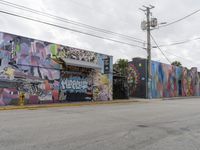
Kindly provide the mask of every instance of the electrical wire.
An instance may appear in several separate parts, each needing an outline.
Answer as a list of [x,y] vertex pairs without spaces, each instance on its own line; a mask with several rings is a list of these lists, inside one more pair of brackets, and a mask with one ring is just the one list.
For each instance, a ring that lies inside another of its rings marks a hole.
[[123,44],[135,47],[138,47],[144,49],[144,47],[129,43],[114,39],[110,38],[108,38],[101,36],[89,33],[74,29],[66,27],[56,24],[54,24],[52,23],[39,20],[28,17],[27,17],[20,15],[8,12],[9,11],[0,11],[0,13],[6,14],[12,16],[19,17],[17,18],[22,18],[28,20],[29,20],[40,23],[45,24],[51,26],[52,26],[63,29],[68,30],[74,32],[80,33],[86,35],[94,37],[101,39],[108,40],[114,42]]
[[122,34],[111,31],[105,29],[99,28],[83,23],[79,22],[64,18],[58,16],[43,12],[27,7],[13,3],[3,0],[0,0],[0,4],[8,6],[22,10],[37,14],[43,16],[58,20],[66,23],[72,24],[76,26],[83,27],[81,28],[86,28],[91,30],[101,32],[106,34],[110,34],[116,36],[124,38],[128,40],[144,44],[145,42],[144,40],[136,38],[135,37]]
[[197,10],[179,19],[167,24],[160,26],[158,27],[160,28],[169,26],[181,21],[199,12],[200,12],[200,9]]
[[171,62],[167,56],[165,54],[161,48],[160,48],[155,39],[152,35],[153,34],[150,34],[151,38],[157,47],[163,55],[167,61],[171,64]]
[[179,56],[167,51],[164,52],[167,53],[178,58],[179,58],[189,61],[193,63],[197,63],[193,61],[182,56]]
[[[175,56],[175,57],[183,59],[189,61],[193,63],[197,63],[196,62],[191,60],[179,55],[174,55],[176,54],[166,51],[164,52],[167,53],[171,55],[171,56]],[[157,46],[157,48],[161,51],[162,55],[163,53],[166,59],[167,59],[170,64],[171,64],[171,63],[167,57],[164,53],[163,50],[160,49],[160,46]],[[152,34],[151,37],[155,44],[158,45],[156,41],[155,42],[155,38],[153,38]]]
[[190,42],[197,40],[200,40],[200,37],[196,37],[198,38],[190,39],[178,42],[174,42],[169,44],[159,45],[159,47],[166,47],[171,46],[184,44]]

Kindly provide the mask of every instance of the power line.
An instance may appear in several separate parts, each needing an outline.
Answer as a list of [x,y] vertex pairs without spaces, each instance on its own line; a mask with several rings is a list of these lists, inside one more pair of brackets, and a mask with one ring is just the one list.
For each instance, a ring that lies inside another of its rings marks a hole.
[[178,58],[179,58],[189,61],[193,63],[195,63],[195,62],[182,56],[179,56],[167,51],[164,52],[167,53]]
[[[166,51],[164,52],[167,53],[178,58],[179,58],[189,61],[193,63],[197,63],[196,62],[191,60],[179,55],[177,55],[173,53]],[[153,42],[155,39],[153,40],[153,36],[152,38]],[[158,46],[156,47],[157,49],[158,47]],[[162,55],[164,53],[163,51]],[[152,35],[151,34],[151,36],[152,36]],[[156,42],[154,42],[154,43],[155,43]],[[160,48],[160,45],[159,47]],[[162,51],[161,50],[161,52],[162,52]],[[160,49],[159,49],[159,50],[160,50]]]
[[176,42],[168,44],[159,45],[159,47],[164,47],[178,45],[183,44],[197,40],[200,40],[200,37],[197,37],[197,38],[185,40],[184,41]]
[[110,34],[112,35],[121,37],[126,39],[132,41],[144,44],[145,42],[144,40],[140,39],[130,36],[118,33],[104,29],[95,27],[84,23],[79,22],[64,18],[58,16],[43,12],[27,7],[13,3],[2,0],[0,0],[0,4],[1,4],[15,8],[26,11],[37,14],[43,16],[51,18],[67,23],[75,25],[80,27],[85,28],[96,31],[101,32],[106,34]]
[[200,9],[197,10],[179,19],[165,25],[160,26],[159,28],[166,27],[181,21],[199,12],[200,12]]
[[172,56],[183,59],[184,60],[188,61],[192,63],[194,63],[198,65],[199,65],[199,63],[195,63],[197,62],[191,60],[179,55],[177,55],[173,53],[166,51],[164,52],[167,53],[171,55]]
[[175,54],[171,52],[165,51],[165,53],[167,53],[178,58],[179,58],[189,61],[193,63],[197,63],[196,62],[186,58],[186,57],[178,55]]
[[51,23],[35,19],[27,17],[21,15],[15,14],[5,11],[0,11],[0,13],[6,14],[12,16],[19,17],[17,18],[22,18],[28,20],[29,20],[40,23],[52,26],[63,29],[79,33],[94,37],[102,39],[107,40],[114,42],[123,44],[135,47],[138,47],[144,49],[144,47],[136,45],[129,43],[128,43],[114,39],[110,38],[108,38],[101,36],[85,32],[70,28],[66,27]]
[[153,34],[150,34],[151,38],[157,47],[163,55],[167,61],[171,64],[171,62],[162,50],[157,43],[155,39],[152,35]]

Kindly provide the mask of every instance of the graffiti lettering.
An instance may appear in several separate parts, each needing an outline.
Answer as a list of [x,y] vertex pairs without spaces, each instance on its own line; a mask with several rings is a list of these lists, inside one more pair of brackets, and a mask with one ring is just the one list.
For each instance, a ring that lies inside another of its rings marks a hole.
[[83,50],[69,47],[63,47],[63,49],[59,52],[59,56],[62,57],[72,59],[83,61],[95,63],[97,63],[97,54],[93,52]]
[[86,79],[76,78],[72,78],[70,79],[66,79],[62,80],[61,84],[62,90],[64,90],[75,93],[86,93],[88,88],[88,83]]

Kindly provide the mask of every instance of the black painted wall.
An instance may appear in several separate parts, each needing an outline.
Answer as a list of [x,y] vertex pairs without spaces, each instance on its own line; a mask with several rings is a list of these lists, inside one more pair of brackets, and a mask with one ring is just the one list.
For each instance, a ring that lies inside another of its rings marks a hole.
[[146,59],[140,58],[133,58],[131,62],[129,62],[128,82],[129,88],[129,97],[146,98],[146,65],[147,67],[146,63],[147,63]]
[[120,76],[116,75],[113,75],[113,99],[128,99],[128,91],[127,78],[125,77]]

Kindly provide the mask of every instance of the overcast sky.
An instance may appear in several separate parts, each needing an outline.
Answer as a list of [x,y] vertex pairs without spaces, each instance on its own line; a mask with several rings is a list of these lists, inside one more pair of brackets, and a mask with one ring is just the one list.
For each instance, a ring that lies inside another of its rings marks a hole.
[[[155,7],[152,11],[154,17],[158,18],[158,22],[171,22],[180,18],[196,10],[200,9],[200,1],[196,0],[83,0],[7,0],[7,1],[21,5],[69,19],[112,31],[141,39],[146,40],[146,33],[140,29],[140,22],[145,19],[144,13],[138,9],[144,5],[154,5]],[[145,50],[137,47],[133,47],[89,36],[42,24],[2,14],[0,16],[0,29],[1,31],[38,39],[75,47],[94,51],[107,54],[114,56],[114,61],[120,58],[128,59],[130,60],[134,57],[146,57],[146,53]],[[200,36],[200,13],[198,13],[182,21],[167,27],[154,30],[151,32],[159,45],[167,44],[188,39],[193,39]],[[186,67],[197,66],[200,71],[200,40],[196,40],[185,44],[167,47],[162,47],[162,49],[167,56],[171,61],[178,60]],[[144,46],[142,44],[119,38],[76,27],[69,24],[47,18],[16,9],[0,4],[0,9],[26,16],[72,28],[91,33],[127,42],[141,46]],[[158,49],[152,49],[152,59],[161,62],[168,63]]]

